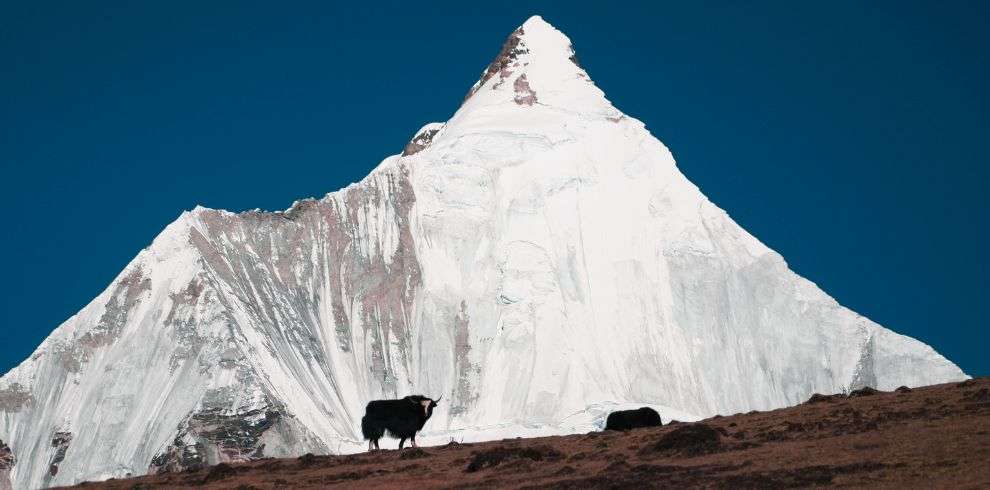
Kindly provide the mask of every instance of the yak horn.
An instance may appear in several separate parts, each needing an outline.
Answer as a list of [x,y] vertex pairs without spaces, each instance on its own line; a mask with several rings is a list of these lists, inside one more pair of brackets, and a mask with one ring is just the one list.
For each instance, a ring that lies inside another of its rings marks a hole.
[[439,402],[442,398],[443,395],[442,395],[436,400],[435,401],[436,403],[440,403]]

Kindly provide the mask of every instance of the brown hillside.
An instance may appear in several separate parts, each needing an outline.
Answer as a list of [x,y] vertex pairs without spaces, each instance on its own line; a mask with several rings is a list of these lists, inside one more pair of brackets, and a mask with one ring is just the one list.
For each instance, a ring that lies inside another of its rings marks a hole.
[[348,488],[502,487],[521,488],[597,488],[654,487],[775,488],[812,486],[990,488],[990,377],[968,381],[886,393],[866,389],[849,395],[815,396],[804,404],[780,410],[716,417],[694,424],[679,423],[653,429],[477,443],[338,456],[305,456],[293,459],[271,459],[232,465],[223,464],[198,471],[83,484],[87,488],[129,489],[142,488],[324,488],[332,485]]

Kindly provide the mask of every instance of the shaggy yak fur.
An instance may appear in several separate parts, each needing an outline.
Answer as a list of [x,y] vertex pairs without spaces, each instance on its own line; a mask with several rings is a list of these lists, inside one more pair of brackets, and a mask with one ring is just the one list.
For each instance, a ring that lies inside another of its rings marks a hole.
[[605,430],[627,430],[635,428],[661,426],[662,422],[659,414],[654,410],[648,407],[643,407],[636,410],[627,410],[614,412],[609,415],[606,422]]
[[433,400],[421,395],[412,395],[401,399],[393,400],[375,400],[368,403],[365,414],[362,420],[362,432],[365,439],[369,441],[369,451],[373,449],[380,449],[378,441],[386,432],[392,437],[400,439],[399,448],[403,448],[405,440],[410,438],[412,447],[417,447],[415,439],[416,434],[430,417],[439,400]]

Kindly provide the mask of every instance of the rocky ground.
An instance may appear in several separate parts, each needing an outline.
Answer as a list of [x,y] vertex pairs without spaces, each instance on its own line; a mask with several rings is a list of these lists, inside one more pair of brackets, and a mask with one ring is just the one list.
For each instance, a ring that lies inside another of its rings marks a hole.
[[686,487],[767,488],[827,486],[990,488],[990,377],[961,382],[887,393],[865,389],[846,395],[814,395],[808,402],[791,408],[713,418],[697,423],[675,423],[659,428],[640,429],[624,433],[606,432],[577,435],[442,446],[341,456],[304,456],[294,459],[270,459],[241,464],[223,464],[199,470],[82,485],[88,488],[132,489],[139,488],[321,488],[332,486],[361,488],[434,487],[616,488],[629,487]]

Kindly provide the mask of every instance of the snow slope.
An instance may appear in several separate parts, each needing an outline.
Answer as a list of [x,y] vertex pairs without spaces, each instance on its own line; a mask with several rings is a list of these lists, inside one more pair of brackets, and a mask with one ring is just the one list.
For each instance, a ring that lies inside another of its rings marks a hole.
[[444,399],[422,435],[426,443],[593,431],[611,408],[650,404],[669,420],[794,405],[815,392],[832,393],[867,385],[887,389],[965,379],[965,373],[926,345],[886,329],[849,310],[788,269],[783,259],[732,221],[679,172],[669,151],[638,122],[615,109],[577,64],[568,38],[536,16],[515,31],[450,121],[425,125],[399,155],[387,158],[366,179],[318,200],[302,200],[283,212],[234,213],[197,207],[168,226],[96,299],[54,331],[29,359],[0,379],[0,457],[0,487],[29,488],[153,472],[248,458],[362,450],[358,423],[368,399],[419,393]]

